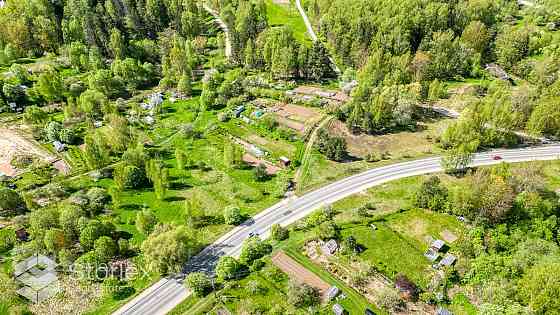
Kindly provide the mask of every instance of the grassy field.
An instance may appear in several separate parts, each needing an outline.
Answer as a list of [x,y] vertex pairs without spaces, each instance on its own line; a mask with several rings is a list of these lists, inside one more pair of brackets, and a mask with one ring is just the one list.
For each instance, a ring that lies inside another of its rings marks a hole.
[[305,42],[310,40],[306,34],[306,27],[301,16],[300,16],[295,4],[278,4],[273,0],[266,0],[268,20],[269,24],[273,26],[286,25],[290,26],[294,33],[295,38],[301,42]]
[[[333,181],[373,168],[394,163],[431,156],[442,151],[435,144],[435,139],[451,121],[450,119],[430,119],[420,124],[419,130],[412,132],[405,131],[396,133],[378,136],[368,135],[352,135],[348,133],[343,123],[338,121],[331,124],[330,129],[331,134],[342,136],[346,139],[350,158],[344,162],[331,161],[315,150],[310,158],[308,171],[301,176],[301,180],[298,184],[298,192],[303,193],[317,188]],[[364,158],[370,153],[379,157],[384,156],[380,161],[368,163]]]

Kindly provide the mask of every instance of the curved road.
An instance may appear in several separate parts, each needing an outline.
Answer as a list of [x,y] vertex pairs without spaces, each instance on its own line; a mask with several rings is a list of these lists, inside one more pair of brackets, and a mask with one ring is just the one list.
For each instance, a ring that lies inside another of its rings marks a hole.
[[[225,255],[238,256],[243,242],[251,232],[259,233],[262,238],[268,238],[271,225],[277,223],[285,226],[305,217],[322,206],[327,205],[369,188],[394,180],[407,177],[443,171],[440,157],[434,157],[389,165],[376,168],[338,181],[299,197],[283,201],[262,212],[247,222],[229,232],[192,259],[185,268],[185,273],[196,271],[204,271],[212,273],[214,265],[220,257]],[[190,294],[176,279],[162,279],[120,309],[114,314],[156,315],[165,314],[176,306]],[[560,159],[560,145],[549,145],[540,147],[506,150],[499,150],[477,154],[473,161],[472,166],[479,166],[497,164],[503,162],[511,163],[531,161]],[[503,160],[494,160],[494,155],[500,155]]]

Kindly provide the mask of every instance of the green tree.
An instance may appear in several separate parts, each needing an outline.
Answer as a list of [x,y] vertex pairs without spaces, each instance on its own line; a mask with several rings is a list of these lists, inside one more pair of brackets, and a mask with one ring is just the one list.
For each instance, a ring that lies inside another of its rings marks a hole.
[[109,44],[112,55],[115,59],[124,59],[124,58],[126,54],[126,44],[122,34],[117,28],[113,28],[111,31],[110,38],[110,42]]
[[181,93],[186,96],[190,96],[192,93],[192,83],[191,74],[190,72],[188,73],[183,73],[180,77],[179,82],[178,80],[177,90]]
[[114,179],[115,183],[119,190],[132,189],[142,187],[146,182],[146,176],[143,170],[134,165],[120,164],[115,168],[114,173]]
[[288,287],[288,303],[297,307],[300,308],[312,306],[318,304],[320,300],[320,295],[318,290],[306,284],[301,284],[294,281],[290,281]]
[[40,74],[36,83],[35,87],[41,96],[48,102],[54,102],[62,100],[64,91],[64,85],[61,75],[53,69],[48,69],[48,70]]
[[137,213],[135,223],[136,227],[139,231],[145,235],[149,235],[154,229],[158,221],[154,214],[149,209],[145,209]]
[[538,314],[555,314],[560,308],[560,262],[552,260],[551,261],[542,263],[530,269],[523,277],[520,281],[519,286],[520,291],[523,301],[534,311]]
[[79,234],[80,236],[80,231],[78,225],[79,219],[85,215],[85,212],[79,206],[71,205],[63,205],[60,211],[60,215],[59,219],[60,225],[66,236],[71,240],[78,240]]
[[223,212],[224,219],[226,224],[233,225],[237,225],[243,222],[243,216],[239,207],[231,205],[224,209],[224,214]]
[[188,289],[192,290],[196,296],[201,297],[207,295],[212,289],[212,284],[210,279],[205,273],[199,272],[195,272],[189,274],[186,278],[186,285]]
[[56,254],[63,248],[67,246],[67,241],[66,236],[63,230],[55,228],[45,231],[45,235],[43,240],[45,248],[50,254]]
[[81,230],[79,239],[80,243],[84,249],[89,250],[93,249],[96,240],[103,236],[110,236],[114,230],[114,226],[110,224],[103,223],[97,220],[92,220],[87,223],[87,225]]
[[84,155],[87,167],[91,170],[98,169],[108,164],[109,160],[108,152],[107,151],[104,137],[102,137],[99,133],[95,132],[90,132],[85,136],[84,141],[85,146]]
[[215,271],[218,278],[222,281],[228,280],[235,279],[239,278],[242,268],[242,266],[235,258],[228,256],[221,256],[216,266]]
[[0,216],[12,216],[21,213],[25,210],[25,205],[20,195],[15,191],[11,189],[7,188],[0,188]]
[[178,148],[176,148],[175,152],[175,156],[177,164],[177,168],[180,170],[184,170],[186,166],[187,162],[187,154],[182,150]]
[[256,181],[260,182],[265,181],[269,178],[269,174],[268,174],[266,165],[263,163],[259,163],[254,169],[254,176]]
[[498,35],[496,39],[496,53],[499,64],[509,71],[518,62],[527,56],[529,52],[529,42],[530,40],[529,31],[525,28],[504,27]]
[[261,240],[257,237],[250,237],[244,241],[239,259],[241,263],[247,265],[251,264],[254,260],[258,259],[268,254],[272,251],[272,246],[266,242]]
[[94,251],[99,260],[103,262],[107,262],[117,255],[118,249],[116,244],[114,240],[107,236],[100,236],[94,243]]
[[148,178],[153,184],[154,189],[156,196],[159,200],[163,200],[165,196],[167,190],[168,184],[168,176],[169,172],[163,161],[157,160],[150,160],[146,165],[146,173]]
[[156,231],[148,236],[148,237],[142,244],[141,249],[146,259],[148,267],[153,271],[162,274],[166,274],[180,271],[185,263],[193,254],[198,246],[191,234],[183,225],[173,229],[169,226],[164,227],[162,231]]
[[287,239],[289,236],[289,231],[288,229],[283,227],[278,224],[273,224],[271,227],[271,237],[273,240],[280,241]]
[[29,106],[25,108],[23,116],[24,121],[27,123],[36,124],[38,125],[43,123],[47,121],[48,119],[48,114],[39,107],[35,105],[31,106]]
[[416,192],[414,200],[415,205],[419,207],[436,211],[442,211],[446,205],[448,194],[447,188],[443,186],[439,177],[437,176],[433,176],[423,182],[419,190]]

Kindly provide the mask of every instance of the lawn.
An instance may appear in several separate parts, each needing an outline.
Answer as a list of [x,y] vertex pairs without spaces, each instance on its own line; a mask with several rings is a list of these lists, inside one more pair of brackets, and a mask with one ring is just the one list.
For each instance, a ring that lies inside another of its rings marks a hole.
[[399,233],[394,231],[382,221],[375,221],[378,230],[374,231],[367,224],[357,225],[342,226],[340,231],[343,238],[353,236],[360,245],[364,246],[366,250],[359,255],[361,260],[374,264],[380,272],[393,280],[398,273],[403,273],[413,281],[423,287],[427,284],[429,274],[425,273],[431,268],[428,262],[419,248],[410,242]]
[[278,4],[273,1],[275,0],[266,0],[267,8],[267,12],[269,25],[273,26],[286,25],[290,26],[294,33],[295,38],[301,42],[305,42],[310,40],[307,36],[306,32],[307,32],[305,24],[296,7],[295,4]]

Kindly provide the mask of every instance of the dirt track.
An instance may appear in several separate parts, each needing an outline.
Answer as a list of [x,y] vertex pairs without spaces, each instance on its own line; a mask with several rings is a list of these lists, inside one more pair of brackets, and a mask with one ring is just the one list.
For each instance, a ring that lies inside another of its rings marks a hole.
[[323,298],[330,287],[330,285],[326,282],[287,255],[282,251],[278,251],[272,258],[272,263],[285,273],[298,282],[307,284],[313,287],[318,289],[320,293]]

